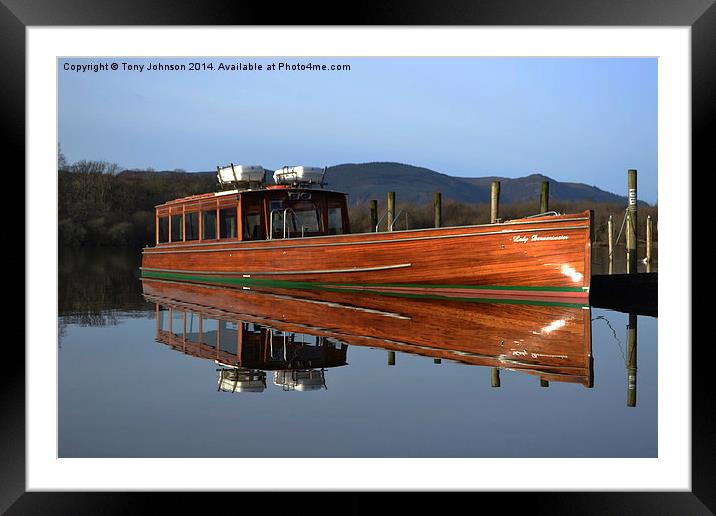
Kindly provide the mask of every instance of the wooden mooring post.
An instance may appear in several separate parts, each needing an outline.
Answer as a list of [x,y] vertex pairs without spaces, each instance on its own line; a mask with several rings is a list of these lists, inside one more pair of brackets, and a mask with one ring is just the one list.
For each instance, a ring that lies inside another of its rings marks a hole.
[[631,168],[628,172],[628,197],[627,220],[627,273],[637,273],[637,230],[638,225],[637,212],[637,171]]
[[542,378],[540,378],[540,387],[549,387],[549,381]]
[[614,238],[613,231],[613,217],[614,216],[610,215],[608,221],[608,254],[609,252],[608,259],[608,273],[613,275],[613,236]]
[[500,185],[500,181],[493,181],[491,185],[491,218],[490,222],[494,224],[495,223],[499,222],[499,205]]
[[434,192],[433,196],[434,214],[434,227],[438,228],[442,226],[442,221],[441,198],[441,192]]
[[646,272],[651,272],[652,256],[652,248],[653,230],[653,226],[651,216],[649,215],[646,222]]
[[378,232],[377,226],[378,222],[378,200],[370,200],[370,216],[371,232]]
[[387,207],[388,231],[393,231],[393,225],[395,214],[395,192],[388,192],[387,203]]
[[547,213],[549,210],[549,182],[544,180],[541,184],[540,199],[540,213]]
[[439,358],[434,358],[433,361],[434,364],[441,364],[441,359]]
[[391,366],[395,366],[396,360],[395,355],[395,351],[389,351],[388,354],[388,365]]

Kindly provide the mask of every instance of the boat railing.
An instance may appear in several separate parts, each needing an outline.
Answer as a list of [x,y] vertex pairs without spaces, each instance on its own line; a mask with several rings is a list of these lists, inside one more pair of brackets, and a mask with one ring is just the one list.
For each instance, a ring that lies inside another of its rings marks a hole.
[[[395,227],[395,223],[397,222],[401,215],[403,215],[405,224],[405,230],[409,230],[408,221],[408,213],[405,209],[401,209],[395,216],[392,221],[388,220],[387,231],[393,231]],[[382,221],[387,217],[389,212],[387,210],[379,219],[374,229],[376,233],[379,231],[379,227]]]
[[533,218],[551,215],[556,216],[560,215],[561,214],[556,211],[547,211],[549,212],[545,212],[532,215],[524,217],[525,218]]
[[[290,230],[287,223],[287,215],[290,214],[293,218],[294,222],[297,222],[298,218],[295,212],[292,208],[288,207],[282,211],[277,208],[271,210],[269,224],[270,224],[269,233],[269,239],[274,239],[274,229],[273,225],[274,219],[274,212],[280,215],[283,226],[283,231],[282,238],[290,237]],[[305,226],[301,223],[301,237],[304,237],[305,233]]]

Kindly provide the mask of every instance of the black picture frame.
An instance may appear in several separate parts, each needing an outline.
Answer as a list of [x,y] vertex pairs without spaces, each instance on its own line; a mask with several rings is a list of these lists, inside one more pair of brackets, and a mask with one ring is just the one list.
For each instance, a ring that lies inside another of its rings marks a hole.
[[[394,1],[366,5],[333,3],[333,7],[295,3],[278,8],[272,3],[206,0],[202,2],[82,0],[0,0],[0,56],[3,71],[0,92],[6,148],[9,152],[8,169],[18,181],[25,166],[25,29],[29,26],[162,25],[388,25],[689,26],[692,32],[692,170],[716,171],[712,138],[716,108],[716,7],[713,0],[502,0],[444,0],[440,2],[417,1],[402,5]],[[692,492],[480,493],[480,501],[494,501],[514,510],[517,505],[533,513],[568,514],[709,514],[716,510],[716,434],[710,401],[714,390],[710,377],[709,342],[700,343],[698,359],[692,362]],[[157,496],[166,510],[186,504],[186,494],[25,492],[25,358],[23,348],[6,342],[4,347],[0,425],[0,510],[12,514],[41,513],[126,513],[146,508],[146,503]],[[352,494],[340,512],[364,512],[376,506],[375,494]],[[213,507],[245,507],[247,496],[210,494]],[[444,501],[427,501],[421,493],[403,497],[404,502],[426,509],[433,503],[444,507]],[[289,502],[297,507],[319,499],[307,493],[294,493]],[[280,503],[275,495],[259,497],[266,505]],[[690,341],[669,344],[679,345],[696,356]],[[332,511],[319,501],[317,510]],[[20,188],[26,194],[23,179]]]

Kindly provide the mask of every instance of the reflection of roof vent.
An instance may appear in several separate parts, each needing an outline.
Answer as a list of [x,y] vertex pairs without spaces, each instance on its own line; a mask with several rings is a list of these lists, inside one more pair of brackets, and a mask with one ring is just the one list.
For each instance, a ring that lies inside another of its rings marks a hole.
[[265,184],[265,169],[259,165],[236,165],[232,164],[222,167],[217,165],[217,180],[222,188],[250,187],[255,186],[260,187]]
[[266,374],[262,371],[255,371],[244,369],[233,368],[231,369],[217,369],[218,374],[218,390],[226,392],[263,392],[266,387]]
[[299,166],[285,166],[274,172],[274,183],[282,185],[308,185],[317,184],[322,186],[325,174],[326,168]]
[[325,382],[324,370],[319,370],[312,369],[310,370],[280,370],[274,372],[274,384],[283,388],[283,390],[313,391],[327,388]]

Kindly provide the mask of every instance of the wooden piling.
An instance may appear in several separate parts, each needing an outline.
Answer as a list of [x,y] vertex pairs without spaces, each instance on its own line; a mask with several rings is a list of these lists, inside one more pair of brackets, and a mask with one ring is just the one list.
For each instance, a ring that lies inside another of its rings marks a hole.
[[608,260],[608,273],[613,274],[613,230],[613,217],[614,216],[610,215],[608,221],[608,253],[609,251]]
[[651,272],[652,256],[652,241],[653,235],[652,231],[653,229],[651,216],[647,216],[646,227],[646,272]]
[[441,364],[441,359],[439,358],[435,358],[434,360],[433,358],[433,363],[436,364]]
[[[636,253],[631,251],[631,248],[629,247],[629,243],[631,236],[631,213],[627,210],[626,217],[626,238],[627,242],[626,249],[626,273],[628,274],[634,272],[636,268]],[[634,262],[634,266],[632,268],[632,261]]]
[[631,168],[628,172],[628,199],[627,238],[627,273],[637,273],[637,230],[638,225],[637,212],[637,171]]
[[549,211],[549,182],[544,180],[541,184],[540,201],[540,213],[545,213]]
[[636,407],[637,369],[637,314],[629,313],[629,322],[627,328],[627,407]]
[[441,199],[441,192],[434,192],[433,196],[434,212],[434,226],[437,228],[441,227],[442,223]]
[[492,368],[491,373],[491,385],[493,388],[497,388],[501,386],[500,377],[500,372],[499,368]]
[[499,205],[500,185],[500,181],[493,181],[491,187],[491,223],[497,223],[499,220]]
[[540,387],[545,387],[543,388],[549,387],[549,381],[542,378],[540,378]]
[[388,365],[391,366],[395,366],[396,361],[395,356],[395,351],[389,351],[388,354]]
[[370,230],[372,232],[378,232],[377,226],[378,222],[378,200],[370,200],[370,225],[371,223]]
[[388,192],[387,203],[387,211],[388,227],[388,231],[393,231],[393,225],[395,214],[395,192]]

